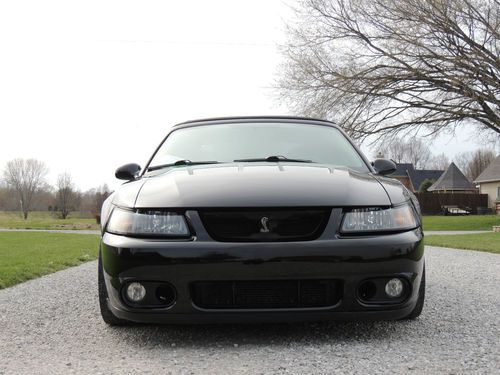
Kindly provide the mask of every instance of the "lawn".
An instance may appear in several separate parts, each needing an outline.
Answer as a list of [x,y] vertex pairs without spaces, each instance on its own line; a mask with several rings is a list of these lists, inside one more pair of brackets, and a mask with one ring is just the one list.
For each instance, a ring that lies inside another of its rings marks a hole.
[[425,245],[435,246],[482,251],[500,254],[500,233],[493,233],[464,234],[462,235],[429,235],[425,237]]
[[30,212],[27,220],[23,220],[21,212],[0,211],[0,228],[19,229],[38,229],[59,230],[63,229],[78,230],[84,230],[99,229],[99,226],[93,218],[81,218],[75,213],[70,214],[69,218],[64,220],[57,217],[56,214],[46,211],[40,211]]
[[476,230],[492,230],[492,225],[500,225],[500,215],[471,215],[467,216],[423,216],[423,230],[430,231]]
[[0,232],[0,289],[69,267],[78,265],[84,262],[98,258],[99,236],[95,235],[29,232]]

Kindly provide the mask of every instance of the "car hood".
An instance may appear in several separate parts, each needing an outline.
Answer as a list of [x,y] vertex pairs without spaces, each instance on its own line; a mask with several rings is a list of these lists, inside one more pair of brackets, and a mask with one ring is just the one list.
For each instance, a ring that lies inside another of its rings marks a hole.
[[259,163],[255,164],[242,163],[220,165],[176,167],[151,177],[147,177],[124,186],[116,192],[114,203],[123,206],[141,208],[158,208],[162,207],[175,208],[219,207],[278,207],[301,206],[305,207],[320,206],[389,206],[391,201],[385,188],[373,175],[360,173],[355,171],[314,164]]

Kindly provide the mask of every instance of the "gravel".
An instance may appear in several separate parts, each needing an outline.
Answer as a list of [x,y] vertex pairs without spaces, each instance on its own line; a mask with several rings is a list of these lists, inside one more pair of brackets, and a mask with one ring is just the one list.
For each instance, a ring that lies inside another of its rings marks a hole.
[[428,285],[426,305],[420,318],[415,321],[302,324],[288,325],[154,326],[108,327],[101,321],[98,311],[96,291],[96,262],[92,262],[31,281],[0,291],[0,374],[47,373],[93,373],[232,374],[278,374],[391,373],[500,374],[500,256],[488,253],[428,247],[426,255]]

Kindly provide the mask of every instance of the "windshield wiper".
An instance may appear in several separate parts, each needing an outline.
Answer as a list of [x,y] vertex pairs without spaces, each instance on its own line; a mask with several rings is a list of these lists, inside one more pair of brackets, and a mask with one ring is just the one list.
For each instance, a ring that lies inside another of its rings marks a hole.
[[216,161],[193,161],[185,159],[183,159],[177,161],[173,163],[159,165],[153,166],[148,168],[147,171],[153,171],[165,168],[176,166],[187,166],[196,165],[213,164],[217,164],[220,162]]
[[263,158],[239,159],[233,161],[235,162],[277,162],[284,161],[288,162],[307,163],[313,163],[313,161],[312,160],[300,159],[294,159],[279,155],[272,155],[274,156],[270,156]]

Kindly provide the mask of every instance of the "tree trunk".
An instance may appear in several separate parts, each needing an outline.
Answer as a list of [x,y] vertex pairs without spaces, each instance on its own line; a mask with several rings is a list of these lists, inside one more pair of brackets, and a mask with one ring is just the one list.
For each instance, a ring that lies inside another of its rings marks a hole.
[[23,211],[23,214],[24,220],[27,220],[28,216],[28,211],[26,210],[27,211]]

